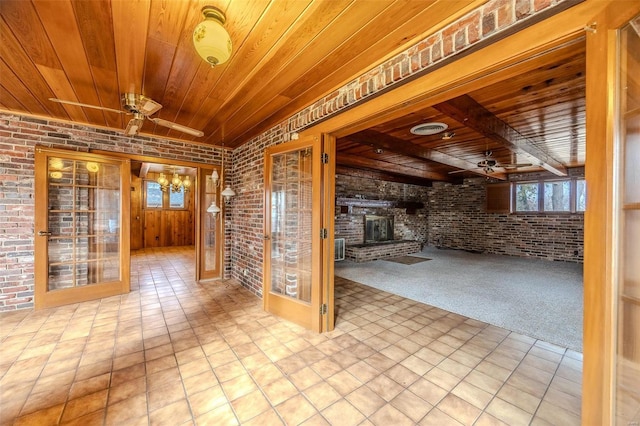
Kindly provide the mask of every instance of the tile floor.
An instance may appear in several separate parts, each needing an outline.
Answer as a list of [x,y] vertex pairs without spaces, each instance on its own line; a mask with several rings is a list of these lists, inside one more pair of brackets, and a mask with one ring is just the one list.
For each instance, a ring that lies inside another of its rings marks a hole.
[[136,251],[132,256],[132,292],[127,295],[35,312],[0,313],[0,424],[146,425],[150,424],[343,425],[566,425],[579,424],[582,356],[577,353],[343,279],[336,279],[337,330],[323,335],[314,334],[262,311],[262,301],[230,279],[201,285],[193,281],[193,249]]

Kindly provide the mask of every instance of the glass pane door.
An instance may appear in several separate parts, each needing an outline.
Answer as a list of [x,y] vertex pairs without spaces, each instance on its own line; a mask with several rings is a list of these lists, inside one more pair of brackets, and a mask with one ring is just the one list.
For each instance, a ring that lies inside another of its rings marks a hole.
[[271,284],[270,291],[308,304],[311,299],[312,214],[312,148],[307,148],[274,156],[272,165],[271,178],[272,185],[271,198]]
[[[220,205],[219,187],[214,184],[211,174],[213,170],[205,169],[200,169],[198,182],[200,190],[200,238],[199,242],[200,252],[199,251],[198,279],[208,279],[221,277],[221,248],[222,242],[221,237],[222,222],[224,218],[223,213],[224,206]],[[207,211],[213,201],[221,211],[215,215]]]
[[319,309],[321,274],[321,249],[320,238],[321,210],[320,205],[321,175],[321,144],[317,138],[307,138],[302,140],[280,145],[267,149],[265,160],[265,233],[264,260],[264,304],[266,310],[310,329],[320,331],[320,313]]
[[[101,156],[76,155],[62,151],[48,151],[42,150],[37,152],[36,169],[37,192],[36,198],[36,307],[50,306],[75,302],[119,293],[124,289],[128,292],[128,216],[121,213],[128,212],[128,191],[123,191],[123,176],[129,172],[121,161],[108,159]],[[123,247],[127,247],[125,256]],[[127,245],[123,244],[126,236]]]
[[616,423],[623,425],[640,424],[640,252],[638,243],[640,238],[640,15],[620,30],[619,63],[620,125],[619,150],[620,156],[618,164],[619,176],[619,227],[618,290],[616,382]]

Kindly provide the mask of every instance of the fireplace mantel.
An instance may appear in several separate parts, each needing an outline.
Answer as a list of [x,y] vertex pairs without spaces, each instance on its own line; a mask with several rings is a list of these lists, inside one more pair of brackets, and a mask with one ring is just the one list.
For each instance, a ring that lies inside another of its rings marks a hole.
[[350,213],[352,207],[387,208],[402,208],[406,209],[407,214],[415,214],[417,209],[421,209],[424,208],[424,203],[415,201],[391,200],[379,200],[356,198],[336,197],[336,205],[340,207],[345,207],[349,210],[342,213]]

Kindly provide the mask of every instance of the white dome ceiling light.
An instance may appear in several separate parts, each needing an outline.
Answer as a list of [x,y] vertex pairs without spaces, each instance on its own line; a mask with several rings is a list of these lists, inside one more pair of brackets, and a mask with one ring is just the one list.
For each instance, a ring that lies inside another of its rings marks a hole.
[[197,54],[213,67],[224,63],[230,58],[232,51],[232,43],[229,35],[223,25],[226,20],[224,13],[218,8],[211,6],[206,6],[202,8],[202,13],[205,19],[196,26],[193,33],[193,41]]

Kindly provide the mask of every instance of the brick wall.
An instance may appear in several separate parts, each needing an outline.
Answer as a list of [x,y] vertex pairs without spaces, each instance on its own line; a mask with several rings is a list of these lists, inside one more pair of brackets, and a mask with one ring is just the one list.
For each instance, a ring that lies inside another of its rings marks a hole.
[[231,243],[231,265],[227,264],[228,272],[244,286],[258,295],[262,296],[263,250],[262,228],[263,222],[263,157],[265,148],[288,141],[291,132],[299,131],[343,110],[428,71],[464,51],[482,42],[491,42],[491,38],[528,21],[533,22],[542,12],[551,13],[553,7],[576,3],[572,0],[491,0],[394,57],[378,65],[300,111],[234,151],[232,172],[234,188],[238,194],[231,209],[227,231],[233,236]]
[[[260,296],[262,291],[263,152],[266,147],[287,141],[290,133],[310,126],[353,105],[426,72],[467,49],[483,42],[491,42],[492,38],[521,24],[535,21],[542,13],[553,12],[554,7],[563,4],[573,4],[574,0],[492,0],[383,63],[374,66],[367,72],[303,109],[293,116],[235,150],[226,174],[238,195],[226,212],[224,275],[239,279],[243,285]],[[68,148],[82,151],[96,149],[145,155],[166,159],[183,159],[194,162],[218,160],[218,152],[202,146],[146,137],[127,138],[115,132],[96,129],[85,126],[37,120],[0,113],[0,208],[3,212],[0,250],[0,279],[6,298],[0,302],[0,309],[32,308],[33,273],[33,147],[37,142],[46,146]]]
[[371,244],[355,246],[346,246],[345,258],[356,263],[365,262],[381,259],[398,257],[420,252],[422,248],[421,244],[416,241],[397,241],[399,242],[380,244]]
[[35,145],[84,152],[99,150],[155,157],[163,161],[178,160],[210,164],[221,160],[221,151],[211,147],[158,138],[124,136],[122,133],[85,126],[0,113],[0,311],[33,307],[34,277],[34,149]]
[[[580,213],[538,214],[501,214],[485,212],[486,192],[486,178],[479,177],[465,180],[463,185],[456,185],[445,183],[434,183],[433,187],[428,188],[429,210],[428,220],[429,234],[428,245],[498,254],[502,254],[562,261],[583,262],[584,215]],[[554,176],[542,174],[516,175],[513,180],[529,180]],[[577,169],[572,176],[583,176],[583,169]]]

